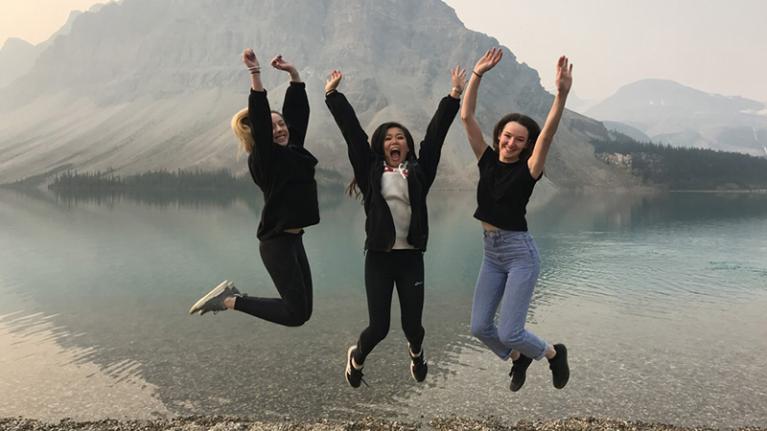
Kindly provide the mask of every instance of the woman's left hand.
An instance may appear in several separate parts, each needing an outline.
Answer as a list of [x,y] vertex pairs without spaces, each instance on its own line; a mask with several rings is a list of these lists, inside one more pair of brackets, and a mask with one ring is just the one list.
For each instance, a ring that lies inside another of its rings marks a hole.
[[558,61],[557,65],[556,76],[556,87],[559,93],[564,95],[568,94],[571,88],[572,84],[572,73],[573,65],[569,63],[569,59],[565,56],[561,56]]
[[460,96],[463,92],[465,87],[466,81],[466,70],[457,65],[451,71],[451,86],[452,84],[451,95],[455,98],[460,98]]

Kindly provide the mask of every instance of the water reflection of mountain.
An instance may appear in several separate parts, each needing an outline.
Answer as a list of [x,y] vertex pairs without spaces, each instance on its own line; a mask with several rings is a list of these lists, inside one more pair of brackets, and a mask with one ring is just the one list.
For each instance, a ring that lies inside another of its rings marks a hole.
[[[89,204],[93,204],[98,206],[111,207],[121,203],[137,203],[143,205],[161,208],[179,207],[184,208],[201,208],[210,207],[229,208],[239,201],[243,202],[259,215],[263,205],[263,195],[254,183],[251,187],[239,187],[231,189],[213,189],[191,190],[156,189],[55,189],[48,191],[35,188],[18,188],[12,189],[17,193],[33,198],[55,202],[58,206],[73,207]],[[330,185],[318,188],[321,198],[319,202],[321,208],[334,208],[338,206],[344,196],[340,186]]]
[[767,193],[713,193],[677,192],[679,193],[633,194],[607,194],[601,193],[589,194],[585,193],[571,194],[561,193],[528,215],[528,220],[533,231],[546,231],[552,229],[579,229],[590,231],[636,230],[674,223],[698,224],[718,220],[733,220],[767,216]]

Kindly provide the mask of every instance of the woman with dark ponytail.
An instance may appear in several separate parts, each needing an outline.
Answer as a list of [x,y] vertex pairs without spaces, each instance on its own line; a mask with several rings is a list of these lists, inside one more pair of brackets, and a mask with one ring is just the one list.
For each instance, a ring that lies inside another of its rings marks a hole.
[[232,309],[241,311],[271,322],[286,326],[300,326],[309,320],[312,312],[312,276],[302,241],[303,228],[319,223],[317,187],[314,177],[317,160],[304,146],[309,117],[309,107],[305,87],[296,68],[278,55],[270,63],[275,69],[289,73],[291,80],[285,95],[282,113],[271,111],[260,76],[261,68],[253,51],[247,48],[241,56],[250,73],[251,83],[248,108],[239,111],[232,119],[231,126],[243,149],[248,155],[248,165],[253,181],[263,190],[265,200],[257,233],[260,254],[281,298],[260,298],[241,295],[232,282],[224,281],[194,304],[188,312],[201,314]]
[[456,66],[451,72],[452,90],[441,101],[429,125],[416,157],[416,147],[412,136],[406,127],[397,122],[387,122],[376,128],[370,140],[360,124],[352,107],[343,94],[336,90],[343,76],[340,71],[333,71],[325,84],[326,103],[340,129],[348,147],[348,154],[354,173],[354,180],[349,190],[350,194],[358,187],[362,195],[366,214],[365,267],[365,284],[369,315],[369,325],[360,335],[356,345],[351,346],[347,351],[345,379],[353,387],[359,387],[362,381],[362,368],[367,356],[389,331],[392,294],[396,284],[401,310],[402,327],[408,342],[411,375],[418,383],[425,379],[428,369],[422,345],[425,332],[421,322],[424,299],[424,270],[423,257],[428,237],[428,222],[426,197],[435,178],[443,144],[449,128],[457,113],[465,81],[465,72]]

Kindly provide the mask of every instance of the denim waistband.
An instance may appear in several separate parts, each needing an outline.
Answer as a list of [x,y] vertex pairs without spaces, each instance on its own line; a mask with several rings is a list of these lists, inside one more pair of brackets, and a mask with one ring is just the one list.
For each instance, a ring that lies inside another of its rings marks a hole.
[[517,238],[522,239],[527,238],[531,238],[530,232],[526,231],[512,231],[499,229],[492,231],[483,230],[483,234],[484,238],[506,238],[510,239]]

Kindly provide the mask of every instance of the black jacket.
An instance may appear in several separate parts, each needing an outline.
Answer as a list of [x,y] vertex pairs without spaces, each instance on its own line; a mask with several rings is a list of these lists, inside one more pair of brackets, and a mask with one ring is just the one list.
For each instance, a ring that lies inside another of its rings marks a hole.
[[[390,251],[394,245],[396,233],[392,216],[389,208],[381,193],[381,179],[383,174],[385,160],[383,155],[372,150],[368,141],[368,137],[362,128],[351,105],[342,93],[335,91],[326,96],[326,103],[341,131],[348,147],[348,155],[353,168],[355,179],[363,195],[366,218],[366,233],[365,250]],[[435,178],[443,144],[449,128],[457,113],[460,105],[460,100],[446,95],[441,101],[429,124],[417,158],[412,150],[408,156],[408,187],[411,209],[411,219],[407,242],[417,249],[425,251],[428,239],[428,217],[426,199],[429,190]]]
[[266,91],[259,92],[251,90],[249,98],[249,111],[248,115],[255,146],[248,159],[249,170],[254,181],[263,191],[265,201],[257,234],[260,240],[272,238],[282,233],[285,229],[305,227],[319,223],[319,214],[316,182],[314,178],[317,159],[303,147],[309,118],[309,107],[304,83],[291,83],[286,92],[283,105],[283,118],[289,127],[289,142],[287,146],[282,146],[273,142],[271,114]]

